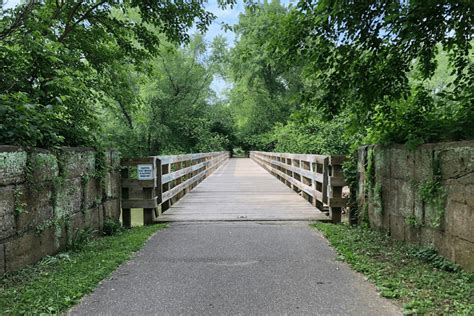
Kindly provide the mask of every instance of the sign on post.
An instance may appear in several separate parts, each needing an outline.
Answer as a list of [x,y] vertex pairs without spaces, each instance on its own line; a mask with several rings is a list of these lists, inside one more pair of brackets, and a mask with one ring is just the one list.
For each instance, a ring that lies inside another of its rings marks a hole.
[[151,164],[138,164],[137,166],[138,180],[152,180],[154,179],[153,170],[153,165]]

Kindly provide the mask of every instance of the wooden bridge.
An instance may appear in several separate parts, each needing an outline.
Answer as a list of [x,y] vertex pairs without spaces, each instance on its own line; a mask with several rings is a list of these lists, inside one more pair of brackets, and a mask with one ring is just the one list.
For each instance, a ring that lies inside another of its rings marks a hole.
[[341,165],[344,157],[338,156],[310,155],[258,152],[250,152],[250,158],[241,158],[229,159],[229,152],[215,152],[172,156],[157,156],[142,158],[126,159],[122,161],[122,215],[124,226],[131,226],[131,208],[143,208],[145,225],[155,222],[186,221],[286,221],[303,220],[307,221],[322,220],[340,221],[342,209],[346,203],[342,195],[344,184]]

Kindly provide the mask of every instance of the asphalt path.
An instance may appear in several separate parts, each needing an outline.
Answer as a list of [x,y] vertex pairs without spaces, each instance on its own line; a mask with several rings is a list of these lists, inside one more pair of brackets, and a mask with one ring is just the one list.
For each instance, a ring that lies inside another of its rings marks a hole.
[[259,315],[303,314],[322,315],[401,315],[401,309],[378,295],[374,287],[346,264],[336,260],[336,254],[319,232],[309,226],[307,222],[179,222],[171,223],[169,227],[156,233],[134,257],[115,271],[110,278],[104,280],[92,294],[87,296],[68,313],[80,315],[218,315],[226,314]]

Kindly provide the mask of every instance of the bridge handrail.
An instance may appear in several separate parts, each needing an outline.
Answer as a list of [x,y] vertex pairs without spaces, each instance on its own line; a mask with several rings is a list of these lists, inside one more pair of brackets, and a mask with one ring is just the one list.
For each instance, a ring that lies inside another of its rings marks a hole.
[[343,176],[342,167],[344,156],[336,155],[332,156],[328,155],[304,154],[282,153],[251,151],[249,156],[252,159],[277,178],[291,188],[302,195],[306,199],[321,211],[327,212],[333,222],[340,222],[342,210],[345,206],[347,201],[342,195],[342,189],[346,184]]
[[[161,213],[165,211],[199,183],[229,159],[230,155],[228,151],[199,153],[177,155],[155,156],[121,159],[122,173],[122,179],[121,183],[122,189],[122,219],[124,226],[129,227],[131,224],[130,208],[143,208],[144,212],[144,224],[151,224]],[[144,172],[140,177],[140,169],[143,168]]]

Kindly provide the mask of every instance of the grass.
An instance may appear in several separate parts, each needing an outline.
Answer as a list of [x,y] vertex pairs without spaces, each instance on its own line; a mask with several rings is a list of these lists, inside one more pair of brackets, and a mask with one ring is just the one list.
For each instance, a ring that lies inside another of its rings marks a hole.
[[375,284],[381,295],[391,299],[395,299],[403,305],[405,314],[433,314],[474,315],[474,273],[467,273],[449,261],[433,253],[431,249],[417,247],[393,240],[384,234],[361,227],[353,227],[323,223],[317,223],[312,225],[322,232],[336,250],[339,259],[347,262],[357,271],[367,276],[369,280]]
[[105,278],[122,263],[130,258],[134,252],[138,251],[149,237],[156,231],[165,227],[165,225],[148,226],[138,227],[123,231],[113,236],[98,238],[86,243],[80,250],[62,253],[53,257],[46,257],[40,262],[16,272],[7,274],[0,279],[0,314],[55,314],[63,312],[79,301],[84,295],[93,291],[99,282]]

